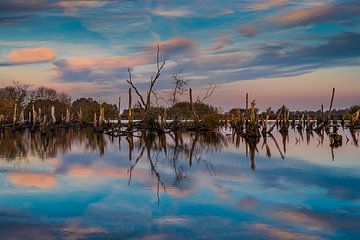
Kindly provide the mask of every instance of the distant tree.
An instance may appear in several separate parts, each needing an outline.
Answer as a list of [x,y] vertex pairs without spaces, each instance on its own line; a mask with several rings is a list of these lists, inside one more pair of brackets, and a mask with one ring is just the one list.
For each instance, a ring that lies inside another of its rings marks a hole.
[[1,100],[12,101],[15,103],[17,103],[19,108],[23,108],[27,104],[28,98],[28,91],[29,85],[23,84],[17,83],[19,82],[14,82],[13,85],[2,88],[0,88],[0,98]]
[[359,110],[360,110],[360,105],[354,105],[350,107],[349,112],[350,114],[354,114],[355,113]]
[[32,105],[39,115],[39,109],[41,109],[41,115],[46,115],[49,119],[51,115],[51,109],[53,105],[55,109],[55,116],[57,120],[60,120],[66,116],[66,110],[70,107],[71,97],[67,94],[63,92],[58,92],[54,89],[45,87],[40,87],[34,90],[29,91],[29,102],[26,107],[24,112],[27,117],[31,111],[32,113]]
[[[89,122],[93,121],[94,117],[94,113],[96,113],[98,117],[100,113],[100,103],[95,100],[92,98],[79,98],[74,101],[71,106],[72,113],[76,115],[80,110],[81,109],[83,116],[83,121],[88,122]],[[102,108],[103,106],[104,110],[105,119],[116,119],[118,115],[118,109],[116,105],[114,104],[102,103]]]
[[[169,118],[170,118],[191,119],[193,115],[191,107],[191,104],[188,102],[180,102],[167,109],[167,114]],[[200,119],[204,118],[207,114],[217,113],[217,109],[207,104],[203,103],[198,103],[198,102],[193,104],[196,112]]]

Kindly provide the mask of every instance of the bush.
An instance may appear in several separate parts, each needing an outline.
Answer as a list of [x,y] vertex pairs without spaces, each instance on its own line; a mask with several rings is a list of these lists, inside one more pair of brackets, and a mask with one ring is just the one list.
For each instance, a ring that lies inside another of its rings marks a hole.
[[211,113],[213,114],[207,114],[202,121],[202,127],[209,129],[214,129],[218,127],[219,125],[219,121],[221,120],[219,114]]

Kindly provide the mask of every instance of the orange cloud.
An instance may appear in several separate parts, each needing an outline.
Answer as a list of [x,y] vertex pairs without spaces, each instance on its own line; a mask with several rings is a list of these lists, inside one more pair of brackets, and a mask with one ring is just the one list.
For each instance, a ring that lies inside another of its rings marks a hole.
[[271,238],[279,239],[294,240],[318,240],[323,239],[315,236],[310,236],[298,233],[291,232],[265,224],[258,223],[251,226],[254,230],[263,232],[268,235],[272,237]]
[[283,5],[289,2],[289,0],[269,0],[262,2],[258,2],[250,4],[247,5],[247,8],[258,11],[259,10],[266,10],[273,7]]
[[235,206],[238,208],[247,210],[254,209],[259,203],[260,202],[256,199],[251,197],[249,197],[241,199],[239,203]]
[[75,10],[79,8],[93,8],[100,7],[108,3],[110,1],[92,0],[85,0],[81,1],[60,1],[56,3],[55,4],[55,5],[65,9],[66,10]]
[[8,54],[7,53],[6,57],[9,63],[14,64],[21,64],[30,63],[45,62],[53,60],[55,57],[55,50],[51,48],[24,48],[22,49],[18,49],[14,50]]
[[287,221],[290,222],[298,224],[305,224],[310,225],[313,227],[317,227],[321,226],[328,225],[327,223],[313,217],[306,215],[302,213],[291,212],[279,212],[275,214],[277,217]]
[[258,28],[257,30],[254,26],[247,24],[245,25],[244,25],[237,27],[238,33],[239,31],[242,35],[249,36],[254,36],[258,34],[259,32]]
[[148,64],[152,62],[150,58],[146,55],[142,56],[115,56],[99,58],[76,57],[68,58],[62,61],[66,64],[67,68],[74,71],[83,69],[88,68],[97,68],[101,69],[118,68],[128,68],[136,66]]
[[66,226],[62,229],[62,230],[67,237],[65,238],[68,240],[73,240],[80,239],[92,234],[103,234],[107,233],[107,230],[103,228],[97,227],[80,227],[77,222],[73,221]]
[[177,50],[186,51],[195,47],[196,47],[197,43],[193,40],[188,38],[182,37],[176,37],[178,38],[167,39],[169,40],[159,42],[160,50],[165,52]]
[[8,174],[7,179],[8,180],[13,184],[19,186],[30,187],[47,188],[51,188],[55,186],[57,182],[56,177],[55,175],[44,173],[12,173]]
[[122,168],[99,166],[90,167],[79,165],[72,165],[69,169],[67,173],[68,176],[76,177],[80,178],[97,177],[119,178],[121,178],[125,179],[129,177],[128,170],[129,169]]
[[310,23],[314,20],[328,17],[328,16],[337,11],[339,11],[336,6],[326,5],[320,5],[322,6],[317,6],[309,8],[288,10],[279,15],[270,18],[270,21],[276,24],[281,25],[294,26],[292,25],[306,24]]

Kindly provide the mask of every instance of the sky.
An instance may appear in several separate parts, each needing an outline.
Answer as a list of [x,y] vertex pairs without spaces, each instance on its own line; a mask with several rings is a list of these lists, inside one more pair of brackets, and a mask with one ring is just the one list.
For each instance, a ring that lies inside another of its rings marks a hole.
[[73,97],[91,97],[115,103],[120,95],[122,99],[122,107],[126,106],[128,85],[125,81],[128,77],[127,68],[131,69],[133,80],[140,90],[146,91],[150,78],[156,74],[156,45],[160,46],[160,60],[166,59],[165,67],[155,87],[158,93],[166,99],[170,89],[174,87],[172,76],[176,72],[183,78],[189,80],[196,96],[203,97],[210,83],[217,85],[214,93],[206,102],[226,111],[234,107],[244,107],[246,91],[251,100],[255,99],[258,107],[264,109],[269,106],[277,108],[284,104],[291,109],[319,109],[321,104],[329,105],[332,89],[336,88],[334,105],[337,109],[360,103],[360,0],[334,0],[305,1],[285,0],[252,1],[188,0],[176,1],[154,0],[114,0],[110,1],[90,0],[0,0],[0,87],[16,82],[30,84],[34,87],[45,86],[70,93]]

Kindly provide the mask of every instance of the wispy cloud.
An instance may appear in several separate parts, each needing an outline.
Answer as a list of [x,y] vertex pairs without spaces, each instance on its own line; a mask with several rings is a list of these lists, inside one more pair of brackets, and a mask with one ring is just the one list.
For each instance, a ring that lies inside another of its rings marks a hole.
[[245,25],[238,26],[236,29],[238,32],[245,36],[253,36],[257,35],[260,31],[256,28],[253,26],[249,24],[245,24]]
[[182,8],[170,9],[160,7],[160,8],[153,9],[152,12],[155,15],[169,18],[182,17],[188,17],[191,13],[191,11],[190,10],[186,8]]
[[28,11],[33,11],[54,10],[58,9],[69,10],[75,10],[81,8],[93,8],[102,6],[108,3],[110,1],[102,0],[2,0],[0,4],[0,12]]
[[360,6],[359,2],[355,2],[336,4],[327,4],[318,6],[296,9],[285,10],[278,15],[273,16],[268,19],[273,24],[280,26],[290,27],[303,26],[325,22],[331,22],[345,20],[356,16],[360,16]]
[[156,59],[156,45],[160,45],[160,55],[161,59],[169,59],[174,60],[178,58],[196,54],[196,42],[190,39],[182,37],[178,37],[154,43],[138,50],[142,51],[138,55],[128,56],[118,56],[96,57],[72,57],[54,61],[53,75],[58,79],[65,81],[79,81],[96,82],[111,81],[120,77],[124,77],[124,75],[127,71],[127,68],[133,68],[155,63]]
[[257,1],[253,3],[249,4],[246,6],[248,9],[257,11],[261,10],[265,10],[269,9],[273,7],[280,6],[288,3],[290,1],[288,0],[269,0],[267,1]]

